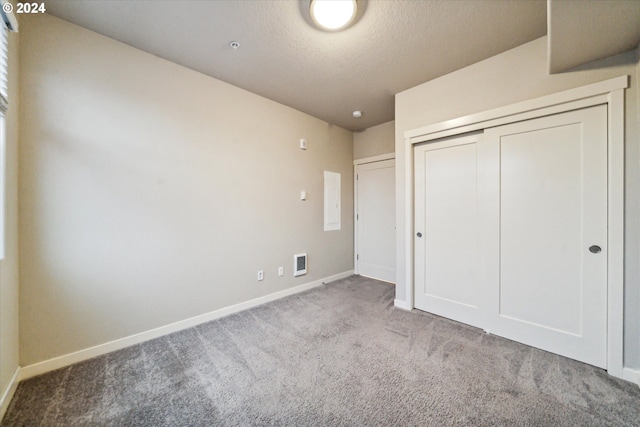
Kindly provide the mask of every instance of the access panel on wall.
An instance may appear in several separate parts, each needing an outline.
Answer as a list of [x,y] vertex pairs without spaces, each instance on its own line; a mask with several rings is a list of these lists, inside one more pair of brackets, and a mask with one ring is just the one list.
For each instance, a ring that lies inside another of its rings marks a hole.
[[603,105],[487,129],[481,137],[461,137],[419,146],[415,150],[415,304],[418,308],[483,328],[489,332],[601,367],[606,367],[607,323],[607,108]]

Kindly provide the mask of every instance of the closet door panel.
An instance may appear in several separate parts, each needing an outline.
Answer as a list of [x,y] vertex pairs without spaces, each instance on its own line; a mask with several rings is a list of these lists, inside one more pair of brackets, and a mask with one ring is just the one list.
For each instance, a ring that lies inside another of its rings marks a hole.
[[601,367],[606,366],[607,224],[607,142],[606,107],[600,106],[499,127],[485,131],[485,142],[497,145],[499,154],[499,180],[494,190],[500,194],[495,214],[499,220],[499,252],[494,255],[499,275],[488,280],[493,286],[489,330],[494,333]]
[[416,225],[415,229],[416,271],[415,303],[417,308],[480,327],[478,304],[480,293],[478,286],[477,197],[477,146],[478,136],[467,136],[416,147],[414,154],[416,175]]

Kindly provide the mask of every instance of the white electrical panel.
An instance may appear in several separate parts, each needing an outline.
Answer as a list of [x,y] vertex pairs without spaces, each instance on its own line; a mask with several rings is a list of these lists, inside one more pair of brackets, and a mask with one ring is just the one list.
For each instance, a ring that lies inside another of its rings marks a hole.
[[341,229],[341,177],[340,173],[324,171],[324,231],[339,230]]

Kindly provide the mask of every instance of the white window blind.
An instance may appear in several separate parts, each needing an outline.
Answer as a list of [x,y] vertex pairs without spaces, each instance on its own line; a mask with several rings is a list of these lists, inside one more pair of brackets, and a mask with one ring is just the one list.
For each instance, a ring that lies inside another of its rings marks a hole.
[[6,112],[8,108],[8,29],[4,25],[0,30],[0,109],[4,112]]
[[5,213],[6,207],[5,189],[6,177],[6,125],[5,114],[9,107],[8,84],[9,75],[8,71],[9,65],[9,31],[17,31],[18,27],[16,19],[12,12],[13,5],[6,0],[0,0],[0,42],[0,260],[5,259],[5,248],[6,242],[5,221],[6,217]]
[[0,111],[5,112],[7,111],[9,103],[8,90],[8,57],[9,31],[17,31],[17,21],[12,12],[8,12],[5,4],[11,4],[6,0],[0,0],[0,13],[2,17],[2,22],[0,22]]

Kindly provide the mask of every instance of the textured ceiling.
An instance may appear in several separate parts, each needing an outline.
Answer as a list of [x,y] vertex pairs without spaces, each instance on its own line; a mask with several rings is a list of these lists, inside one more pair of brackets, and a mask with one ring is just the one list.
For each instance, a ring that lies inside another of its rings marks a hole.
[[[353,26],[342,32],[332,33],[320,31],[309,24],[307,0],[122,1],[79,0],[47,0],[47,9],[51,14],[130,45],[292,107],[333,124],[355,131],[392,120],[394,116],[394,94],[530,41],[546,34],[546,0],[358,0],[361,15]],[[363,117],[357,120],[351,116],[352,110],[363,110]],[[234,51],[228,44],[237,40],[241,47]]]

